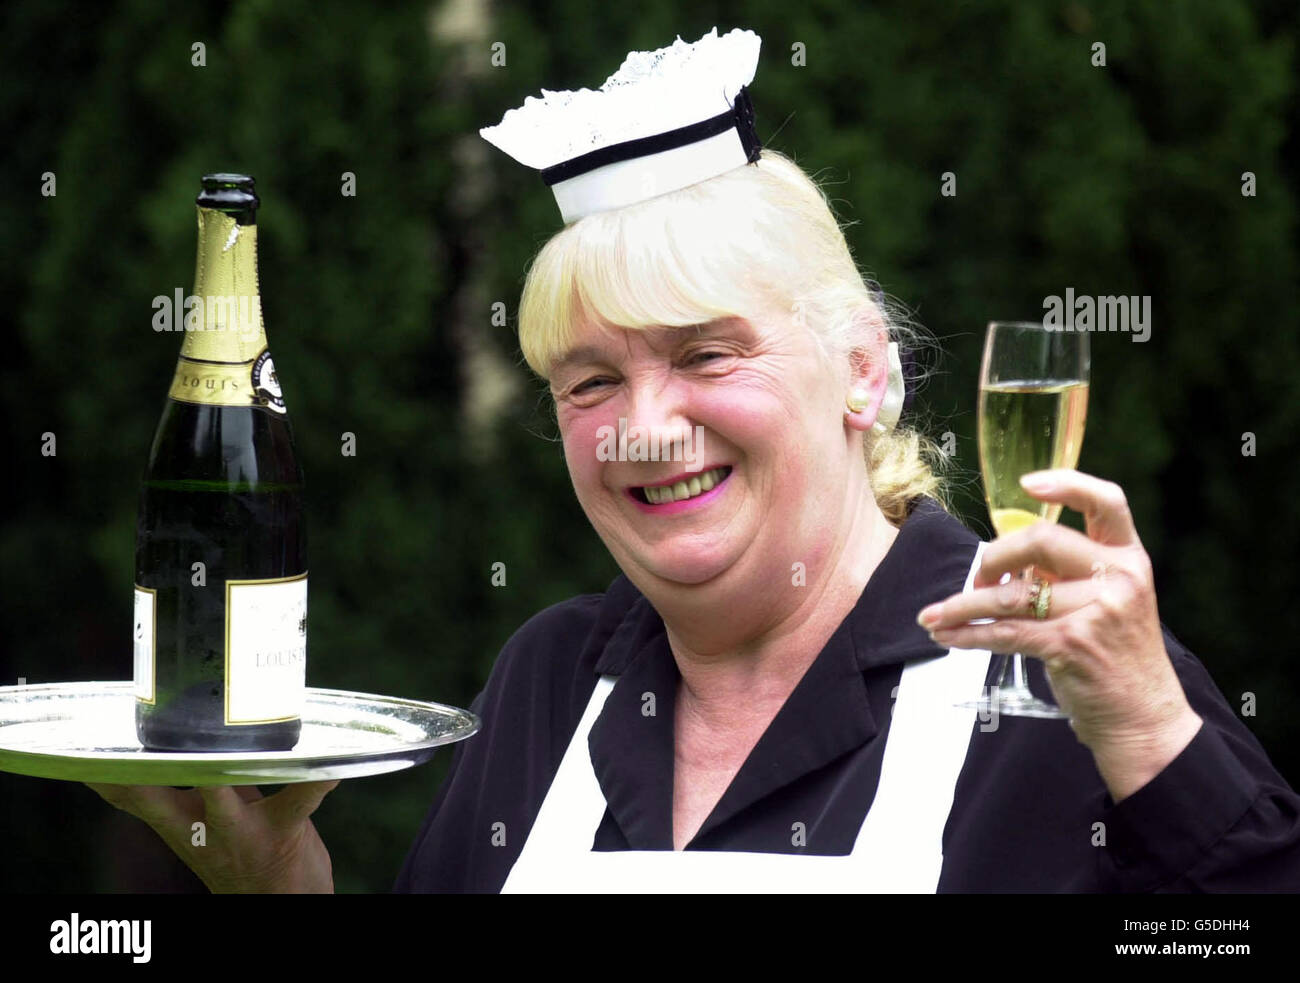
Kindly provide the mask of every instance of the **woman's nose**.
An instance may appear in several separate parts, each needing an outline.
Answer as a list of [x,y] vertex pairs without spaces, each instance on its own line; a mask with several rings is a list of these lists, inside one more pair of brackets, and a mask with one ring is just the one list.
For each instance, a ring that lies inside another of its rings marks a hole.
[[687,401],[679,386],[657,383],[632,387],[625,407],[627,432],[631,440],[641,435],[667,450],[674,448],[679,451],[691,446],[694,428],[687,412]]

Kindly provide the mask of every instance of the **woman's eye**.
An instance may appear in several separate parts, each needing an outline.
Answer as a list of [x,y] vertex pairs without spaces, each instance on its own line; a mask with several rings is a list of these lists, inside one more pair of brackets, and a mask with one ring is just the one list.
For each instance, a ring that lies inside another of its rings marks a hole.
[[602,383],[606,380],[599,378],[584,381],[584,382],[574,387],[571,391],[574,394],[580,394],[586,391],[591,387]]
[[703,351],[695,353],[688,357],[687,361],[690,365],[712,357],[720,358],[725,357],[728,354],[720,351]]

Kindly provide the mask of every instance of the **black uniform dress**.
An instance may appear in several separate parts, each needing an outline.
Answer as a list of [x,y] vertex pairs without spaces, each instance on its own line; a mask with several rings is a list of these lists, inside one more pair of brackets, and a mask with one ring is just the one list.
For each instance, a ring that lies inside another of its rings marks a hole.
[[[1001,716],[993,727],[972,711],[972,733],[944,831],[939,892],[1300,892],[1300,797],[1288,786],[1198,661],[1165,629],[1165,645],[1192,707],[1205,721],[1189,745],[1150,782],[1115,805],[1087,749],[1064,721]],[[471,709],[482,717],[482,731],[454,748],[452,764],[394,885],[395,892],[499,892],[520,851],[601,674],[620,676],[589,736],[592,764],[608,806],[593,843],[593,850],[672,850],[673,709],[679,674],[658,613],[624,575],[603,594],[582,595],[551,606],[531,618],[508,641]],[[914,620],[922,607],[962,591],[978,542],[977,536],[929,499],[920,499],[857,602],[788,698],[686,849],[840,855],[850,853],[876,791],[891,718],[891,703],[905,661],[943,654]],[[1040,660],[1027,659],[1032,690],[1051,698]],[[645,693],[655,693],[656,713],[641,713]],[[796,845],[791,829],[802,822],[807,837]]]

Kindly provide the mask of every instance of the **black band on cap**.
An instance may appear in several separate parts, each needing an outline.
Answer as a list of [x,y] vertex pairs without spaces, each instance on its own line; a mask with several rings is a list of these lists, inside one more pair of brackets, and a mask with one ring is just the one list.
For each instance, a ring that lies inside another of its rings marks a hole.
[[747,88],[742,86],[736,94],[733,108],[710,119],[656,135],[625,141],[598,149],[540,171],[545,183],[550,186],[605,166],[625,160],[647,156],[698,142],[736,128],[750,164],[758,160],[762,147],[755,128],[756,116]]

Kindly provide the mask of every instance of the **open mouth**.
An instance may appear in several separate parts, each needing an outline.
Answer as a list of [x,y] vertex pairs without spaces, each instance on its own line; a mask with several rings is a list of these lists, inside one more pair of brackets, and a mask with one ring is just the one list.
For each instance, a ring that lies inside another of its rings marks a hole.
[[687,500],[709,492],[728,477],[733,469],[731,465],[723,465],[671,484],[634,487],[630,489],[632,495],[640,502],[652,505],[668,504],[672,502]]

